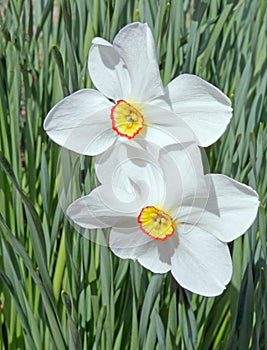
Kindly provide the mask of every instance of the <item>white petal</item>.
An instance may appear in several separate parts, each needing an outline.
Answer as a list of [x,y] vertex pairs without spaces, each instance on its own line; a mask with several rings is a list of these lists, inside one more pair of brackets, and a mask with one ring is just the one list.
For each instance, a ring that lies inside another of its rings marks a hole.
[[175,134],[180,132],[181,128],[171,127],[165,127],[164,129],[161,127],[156,125],[152,125],[148,127],[143,132],[139,134],[135,137],[137,141],[139,140],[143,141],[144,140],[150,144],[154,144],[155,146],[164,147],[177,142],[177,138],[175,138]]
[[116,100],[121,99],[126,99],[129,95],[131,86],[130,82],[130,78],[125,64],[119,55],[111,44],[105,40],[100,38],[95,38],[93,41],[93,45],[90,50],[89,55],[88,66],[90,75],[93,82],[97,89],[109,98]]
[[164,273],[170,271],[171,267],[171,256],[174,252],[173,240],[169,239],[165,241],[158,241],[151,238],[138,229],[132,231],[128,230],[128,232],[124,230],[116,230],[112,229],[110,236],[110,246],[113,253],[120,257],[124,259],[126,258],[135,260],[136,258],[141,265],[155,273]]
[[170,102],[166,97],[166,96],[162,95],[164,96],[161,96],[157,97],[150,101],[149,102],[151,105],[160,107],[161,108],[171,111],[172,111],[171,103]]
[[101,183],[113,183],[112,179],[114,175],[114,171],[119,168],[122,168],[123,173],[125,170],[127,174],[123,174],[119,181],[123,181],[123,177],[125,177],[133,172],[136,173],[136,170],[131,168],[139,165],[134,161],[136,160],[140,161],[141,159],[143,162],[143,167],[145,167],[148,162],[153,162],[154,158],[152,154],[143,149],[140,144],[136,143],[133,139],[130,143],[124,142],[118,142],[113,148],[102,154],[96,157],[95,164],[95,168],[96,174],[98,178]]
[[139,253],[137,258],[139,263],[146,268],[155,273],[165,273],[171,270],[171,257],[174,252],[174,248],[172,244],[172,240],[168,238],[167,240],[163,241],[157,241],[155,240],[147,245],[142,247],[143,251]]
[[51,139],[63,147],[81,154],[93,155],[101,153],[113,144],[117,138],[117,134],[112,130],[110,116],[110,110],[113,104],[97,91],[92,89],[83,89],[61,100],[48,114],[44,122],[44,128]]
[[181,286],[195,293],[205,296],[215,296],[222,293],[226,284],[230,281],[232,273],[232,265],[231,258],[227,244],[222,242],[210,234],[200,229],[196,226],[191,229],[188,234],[183,233],[183,229],[180,225],[180,229],[178,226],[179,243],[175,252],[171,259],[172,267],[171,273]]
[[231,101],[217,88],[198,77],[193,75],[186,74],[179,76],[170,82],[166,88],[166,97],[171,103],[173,111],[188,124],[195,134],[200,146],[208,146],[215,142],[224,132],[232,116]]
[[109,242],[111,249],[126,249],[130,248],[132,249],[146,245],[154,240],[150,237],[141,231],[137,220],[137,219],[138,214],[135,218],[135,223],[134,221],[132,227],[125,228],[121,228],[117,227],[112,229],[110,235],[110,242]]
[[95,166],[97,177],[101,183],[109,183],[113,184],[117,187],[119,186],[125,189],[128,193],[132,193],[134,196],[139,197],[138,202],[143,204],[143,206],[156,204],[159,200],[161,198],[165,197],[166,187],[166,182],[162,170],[153,153],[148,151],[137,144],[133,147],[128,143],[119,143],[111,149],[102,154],[97,157]]
[[95,37],[94,39],[93,37],[92,44],[97,45],[108,46],[112,47],[112,44],[107,41],[104,39],[100,37]]
[[251,226],[255,219],[258,211],[259,202],[257,193],[250,187],[240,183],[226,176],[217,174],[204,175],[210,188],[209,193],[209,197],[206,206],[198,223],[198,226],[207,231],[213,234],[221,240],[225,242],[231,241],[243,234]]
[[131,23],[120,30],[120,31],[115,38],[113,44],[122,59],[125,63],[129,72],[132,87],[131,94],[131,98],[136,101],[148,101],[163,94],[164,93],[160,76],[152,33],[147,24],[137,23]]
[[136,218],[138,213],[133,212],[131,204],[127,205],[116,196],[109,185],[103,185],[93,190],[89,195],[79,198],[68,207],[67,214],[75,223],[82,227],[87,228],[120,227],[126,228],[131,227],[136,227],[138,223]]
[[[144,141],[139,143],[134,141],[134,148],[128,143],[118,143],[103,154],[99,155],[96,159],[96,165],[95,167],[97,176],[102,183],[110,182],[123,187],[129,192],[136,193],[143,205],[159,205],[167,210],[171,210],[175,217],[179,214],[184,198],[191,198],[205,194],[207,199],[206,181],[204,181],[201,155],[198,146],[194,143],[173,144],[162,148],[154,144],[148,144]],[[159,134],[160,138],[166,134]],[[191,199],[190,206],[194,202]]]
[[179,214],[182,205],[185,199],[193,198],[205,195],[206,198],[208,190],[204,177],[202,162],[201,153],[196,143],[188,143],[175,144],[167,146],[160,151],[159,160],[160,165],[163,170],[166,183],[166,196],[163,207],[172,208],[172,215],[179,218]]
[[160,147],[164,147],[168,145],[173,144],[185,142],[194,142],[196,139],[195,135],[185,122],[174,113],[166,109],[160,108],[159,106],[148,104],[143,104],[141,106],[145,121],[145,126],[143,130],[135,137],[135,140],[145,140],[149,143],[154,144]]

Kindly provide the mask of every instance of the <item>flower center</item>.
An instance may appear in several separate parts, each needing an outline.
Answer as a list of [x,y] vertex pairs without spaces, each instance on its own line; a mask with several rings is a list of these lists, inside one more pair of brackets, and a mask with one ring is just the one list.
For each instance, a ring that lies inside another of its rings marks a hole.
[[153,206],[147,206],[142,209],[138,217],[138,222],[141,229],[144,233],[157,240],[165,240],[174,233],[174,222],[172,217],[164,211],[157,208]]
[[142,113],[138,109],[134,107],[130,104],[123,100],[118,100],[114,107],[112,107],[110,116],[112,121],[112,126],[113,130],[117,132],[119,135],[127,137],[128,139],[132,139],[140,132],[143,127],[144,123],[144,119]]

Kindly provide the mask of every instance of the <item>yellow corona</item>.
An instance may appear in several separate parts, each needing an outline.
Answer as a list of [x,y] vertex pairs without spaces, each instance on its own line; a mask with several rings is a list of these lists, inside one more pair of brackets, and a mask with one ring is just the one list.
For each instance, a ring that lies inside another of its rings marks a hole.
[[164,211],[153,206],[147,206],[142,209],[138,217],[138,222],[141,229],[144,233],[157,240],[164,240],[173,235],[174,231],[174,222],[172,217]]
[[111,110],[111,115],[110,115],[112,122],[112,126],[113,130],[117,132],[119,135],[127,137],[128,139],[132,139],[142,130],[144,123],[144,118],[141,112],[136,108],[127,102],[123,100],[118,100],[115,106]]

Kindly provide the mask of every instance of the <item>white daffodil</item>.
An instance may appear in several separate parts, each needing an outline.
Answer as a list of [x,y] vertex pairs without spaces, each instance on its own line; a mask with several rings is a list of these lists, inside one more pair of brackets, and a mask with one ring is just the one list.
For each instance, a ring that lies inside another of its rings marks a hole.
[[168,146],[158,152],[158,161],[149,162],[152,152],[145,154],[144,150],[130,149],[122,144],[116,150],[116,156],[106,153],[99,159],[96,169],[103,184],[87,195],[77,200],[68,207],[67,214],[74,222],[84,228],[97,228],[112,227],[109,238],[109,244],[113,252],[121,258],[137,259],[141,265],[156,273],[164,273],[170,271],[181,286],[193,292],[206,296],[213,296],[221,294],[232,275],[232,262],[227,243],[242,235],[254,221],[259,203],[257,193],[251,188],[223,175],[214,174],[202,175],[202,167],[200,157],[194,145],[190,144]]
[[[208,146],[217,140],[225,130],[231,116],[231,102],[220,90],[196,76],[187,74],[178,76],[167,87],[163,88],[158,66],[152,33],[146,23],[131,23],[119,31],[112,44],[101,38],[95,38],[89,54],[89,72],[92,80],[98,91],[93,89],[83,89],[63,99],[48,114],[43,125],[50,138],[62,146],[81,154],[92,155],[100,154],[119,141],[128,142],[141,140],[152,141],[162,146],[173,143],[182,142],[195,139],[200,146]],[[188,131],[188,127],[193,131],[194,135]]]

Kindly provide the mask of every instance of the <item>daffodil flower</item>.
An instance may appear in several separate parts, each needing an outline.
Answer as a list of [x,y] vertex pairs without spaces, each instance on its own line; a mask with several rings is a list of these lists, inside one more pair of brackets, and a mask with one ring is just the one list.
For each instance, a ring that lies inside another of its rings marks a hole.
[[89,53],[89,71],[91,79],[98,90],[92,89],[83,89],[63,99],[48,114],[44,123],[44,127],[50,138],[60,145],[81,154],[90,155],[100,154],[119,141],[130,143],[134,140],[143,140],[156,143],[162,147],[173,142],[183,142],[195,139],[200,146],[208,146],[217,140],[225,130],[231,118],[231,102],[220,90],[196,76],[187,74],[181,75],[174,79],[165,89],[162,85],[156,55],[152,33],[147,24],[137,23],[131,23],[119,31],[112,44],[102,38],[96,37]]
[[197,147],[191,144],[171,145],[158,152],[157,161],[149,161],[152,153],[120,145],[116,150],[116,156],[106,153],[98,159],[96,169],[102,183],[88,195],[78,199],[69,206],[67,214],[75,223],[84,228],[100,228],[111,227],[109,245],[113,252],[121,258],[138,260],[141,265],[155,273],[165,273],[170,271],[179,284],[190,291],[206,296],[220,295],[230,280],[232,272],[232,262],[227,243],[242,235],[252,224],[256,216],[259,202],[257,193],[251,188],[223,175],[215,174],[204,175]]

